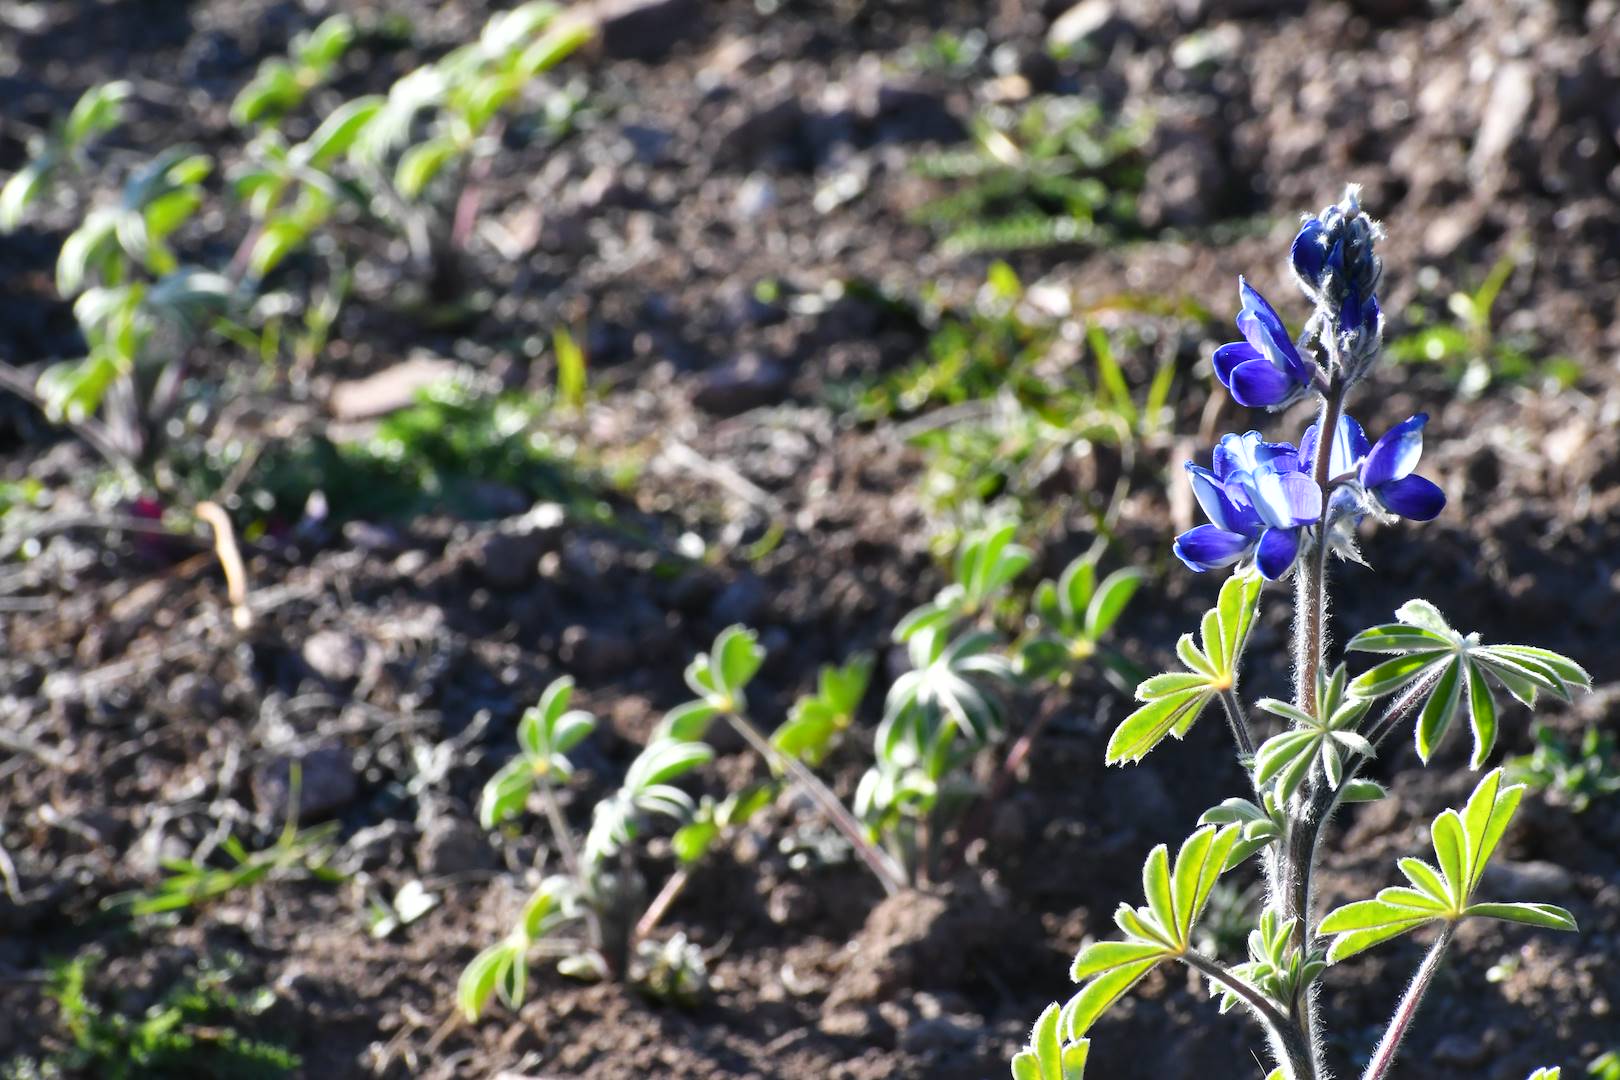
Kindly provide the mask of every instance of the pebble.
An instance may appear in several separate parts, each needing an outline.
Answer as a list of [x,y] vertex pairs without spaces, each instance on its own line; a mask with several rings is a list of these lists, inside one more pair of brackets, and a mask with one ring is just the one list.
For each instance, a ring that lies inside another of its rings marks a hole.
[[300,825],[328,817],[353,801],[358,794],[359,784],[349,752],[340,746],[324,746],[296,755],[281,755],[264,764],[255,772],[252,786],[257,808],[279,824],[285,822],[291,809],[291,773],[294,763],[300,767],[300,794],[296,817]]

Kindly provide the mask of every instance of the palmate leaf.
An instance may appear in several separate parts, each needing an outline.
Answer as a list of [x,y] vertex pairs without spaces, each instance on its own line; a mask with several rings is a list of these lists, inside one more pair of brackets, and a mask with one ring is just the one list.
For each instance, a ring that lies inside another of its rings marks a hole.
[[1152,849],[1142,868],[1146,905],[1137,909],[1122,903],[1114,916],[1126,940],[1097,942],[1081,950],[1071,967],[1071,976],[1082,988],[1064,1007],[1062,1030],[1069,1039],[1080,1038],[1108,1008],[1163,960],[1182,956],[1191,949],[1192,934],[1220,875],[1226,870],[1231,851],[1241,839],[1242,827],[1205,825],[1186,839],[1172,864],[1165,844]]
[[741,714],[747,710],[745,687],[757,673],[767,655],[756,632],[740,625],[733,625],[722,631],[709,652],[698,654],[684,671],[687,684],[698,697],[671,710],[657,728],[657,736],[683,741],[702,739],[712,718],[726,713]]
[[858,653],[842,666],[825,665],[820,669],[817,694],[801,697],[793,707],[786,722],[773,733],[771,741],[780,750],[811,765],[819,765],[829,752],[838,736],[850,726],[866,693],[874,667],[873,656],[868,653]]
[[1014,1080],[1084,1080],[1085,1067],[1089,1051],[1089,1039],[1072,1040],[1063,1038],[1060,1032],[1061,1008],[1055,1003],[1045,1009],[1035,1023],[1027,1048],[1016,1054],[1011,1063],[1011,1070]]
[[1540,903],[1472,903],[1472,898],[1488,864],[1518,806],[1524,790],[1523,785],[1503,786],[1501,768],[1484,776],[1462,810],[1445,810],[1430,826],[1436,862],[1432,865],[1414,858],[1402,858],[1398,864],[1409,885],[1383,889],[1375,899],[1353,902],[1329,913],[1318,928],[1319,934],[1336,935],[1327,955],[1332,963],[1437,919],[1452,922],[1475,915],[1550,929],[1575,930],[1574,917],[1564,908]]
[[[885,733],[901,734],[908,728],[900,719],[909,716],[926,720],[939,715],[947,719],[971,740],[980,745],[994,741],[1004,725],[1003,708],[997,692],[1013,679],[1012,661],[994,650],[1000,639],[991,632],[968,632],[948,641],[940,631],[931,628],[913,635],[907,643],[913,669],[901,675],[891,686],[885,700],[885,721],[879,737],[880,746],[887,741]],[[928,724],[920,730],[927,735]]]
[[1019,658],[1020,668],[1025,674],[1039,677],[1052,675],[1075,664],[1092,659],[1097,653],[1099,640],[1113,627],[1143,581],[1142,572],[1134,568],[1119,569],[1097,583],[1095,554],[1087,554],[1073,559],[1056,581],[1044,580],[1034,591],[1031,608],[1032,622],[1040,631],[1021,645]]
[[1258,573],[1239,573],[1229,578],[1222,588],[1216,608],[1204,614],[1200,631],[1202,649],[1194,643],[1192,634],[1183,635],[1177,646],[1178,655],[1190,671],[1157,675],[1139,684],[1135,695],[1144,704],[1121,722],[1111,737],[1106,753],[1106,764],[1139,761],[1167,736],[1182,738],[1216,695],[1235,686],[1238,665],[1256,614],[1263,581]]
[[1372,702],[1346,695],[1347,676],[1342,663],[1329,677],[1321,667],[1317,671],[1315,715],[1284,702],[1269,698],[1258,701],[1258,708],[1291,721],[1294,726],[1262,744],[1255,757],[1255,782],[1261,787],[1274,782],[1279,802],[1287,803],[1316,765],[1332,790],[1343,784],[1347,753],[1373,756],[1374,746],[1354,730]]
[[1263,796],[1263,808],[1248,800],[1240,798],[1230,798],[1201,815],[1198,824],[1237,825],[1242,829],[1241,838],[1228,855],[1226,869],[1230,870],[1286,834],[1287,817],[1273,790],[1267,790]]
[[1498,715],[1491,683],[1501,687],[1526,706],[1533,706],[1539,693],[1548,693],[1568,702],[1576,688],[1591,689],[1590,676],[1577,662],[1549,650],[1519,645],[1480,645],[1477,633],[1464,635],[1452,629],[1433,606],[1422,600],[1411,600],[1396,611],[1397,623],[1378,626],[1358,634],[1346,645],[1348,650],[1394,655],[1393,659],[1382,661],[1350,683],[1350,692],[1357,697],[1375,698],[1394,693],[1423,678],[1428,689],[1415,726],[1417,751],[1426,764],[1446,733],[1459,710],[1467,710],[1474,739],[1470,768],[1478,769],[1485,763],[1497,739]]

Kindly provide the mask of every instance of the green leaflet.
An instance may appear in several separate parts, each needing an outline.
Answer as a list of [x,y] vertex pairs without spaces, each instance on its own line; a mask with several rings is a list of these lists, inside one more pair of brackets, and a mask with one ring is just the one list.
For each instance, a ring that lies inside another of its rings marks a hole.
[[1242,837],[1242,825],[1204,825],[1185,840],[1172,864],[1165,844],[1155,847],[1144,862],[1143,879],[1146,907],[1135,909],[1123,903],[1116,913],[1116,921],[1125,935],[1125,940],[1096,942],[1081,950],[1071,968],[1071,977],[1083,985],[1063,1009],[1063,1031],[1072,1039],[1082,1036],[1107,1009],[1160,962],[1186,954],[1191,948],[1192,933],[1218,879],[1227,867],[1231,851]]
[[1401,859],[1398,865],[1410,886],[1386,888],[1374,899],[1349,903],[1327,914],[1317,932],[1335,937],[1326,957],[1332,963],[1434,920],[1456,921],[1469,916],[1487,917],[1549,929],[1575,930],[1574,916],[1560,906],[1536,903],[1471,902],[1489,861],[1517,809],[1524,790],[1522,785],[1503,787],[1501,768],[1485,775],[1461,811],[1447,809],[1430,826],[1436,865],[1411,858]]
[[1279,803],[1286,803],[1310,774],[1313,766],[1317,766],[1330,788],[1337,789],[1343,782],[1347,752],[1372,757],[1375,748],[1355,730],[1371,703],[1365,699],[1347,695],[1347,675],[1342,663],[1329,677],[1323,668],[1317,671],[1314,714],[1274,699],[1261,699],[1257,707],[1292,722],[1294,726],[1262,744],[1255,755],[1255,781],[1260,787],[1274,782]]
[[1238,664],[1256,613],[1263,581],[1258,574],[1235,574],[1223,585],[1217,606],[1204,616],[1200,632],[1201,648],[1186,634],[1177,645],[1178,656],[1191,671],[1161,674],[1142,682],[1137,689],[1137,699],[1145,703],[1118,725],[1109,742],[1106,757],[1108,765],[1139,761],[1167,736],[1182,738],[1216,695],[1235,686]]
[[1477,634],[1462,634],[1452,629],[1431,604],[1413,599],[1396,611],[1398,622],[1374,627],[1355,636],[1347,645],[1348,650],[1394,655],[1360,675],[1348,688],[1355,697],[1375,698],[1394,693],[1422,679],[1427,680],[1423,703],[1414,729],[1418,754],[1426,763],[1443,739],[1459,710],[1467,710],[1474,741],[1471,769],[1481,768],[1494,746],[1498,729],[1497,708],[1490,685],[1493,681],[1526,706],[1533,706],[1539,693],[1549,693],[1567,701],[1575,688],[1590,689],[1590,675],[1573,660],[1549,650],[1519,645],[1480,645]]
[[1054,1002],[1043,1011],[1033,1027],[1028,1046],[1014,1057],[1010,1069],[1015,1080],[1083,1080],[1089,1049],[1089,1039],[1065,1039],[1060,1032],[1061,1008]]

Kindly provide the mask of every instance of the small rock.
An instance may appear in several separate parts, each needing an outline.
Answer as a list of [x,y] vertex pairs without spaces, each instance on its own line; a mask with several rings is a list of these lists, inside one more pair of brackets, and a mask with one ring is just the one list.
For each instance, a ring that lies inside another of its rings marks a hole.
[[742,624],[746,625],[754,622],[764,608],[769,598],[768,588],[755,574],[744,572],[721,591],[710,607],[710,613],[714,620],[725,625]]
[[873,1018],[870,1010],[858,1008],[847,1008],[833,1011],[822,1016],[819,1027],[823,1033],[836,1037],[863,1039],[869,1035],[873,1028]]
[[354,520],[344,524],[342,534],[345,540],[356,549],[390,557],[400,552],[404,546],[404,540],[399,531],[389,526],[364,521]]
[[377,418],[412,405],[420,390],[455,377],[463,371],[462,366],[452,361],[423,355],[411,358],[365,378],[342,382],[333,387],[329,400],[329,410],[336,419],[349,421]]
[[1555,863],[1540,860],[1518,861],[1499,860],[1488,864],[1481,883],[1482,889],[1493,897],[1499,896],[1511,901],[1537,901],[1554,900],[1570,896],[1575,890],[1575,880],[1570,871]]
[[815,917],[819,910],[819,900],[813,891],[797,881],[788,881],[779,885],[770,893],[767,903],[767,915],[775,925],[786,927],[802,926]]
[[922,1055],[940,1055],[969,1046],[976,1040],[976,1032],[953,1017],[941,1016],[917,1021],[906,1027],[899,1041],[900,1047],[905,1052]]
[[699,11],[697,0],[599,0],[589,15],[596,22],[602,50],[610,58],[648,60],[662,58],[684,37],[697,28]]
[[279,823],[285,822],[291,810],[292,771],[294,765],[299,766],[299,795],[297,822],[304,824],[328,817],[354,800],[358,793],[358,781],[349,752],[340,746],[324,746],[296,756],[282,754],[255,771],[252,787],[258,810]]
[[476,573],[490,586],[499,589],[516,589],[530,583],[537,574],[539,559],[549,547],[548,538],[536,530],[503,530],[491,531],[476,539],[469,549],[469,562]]
[[1072,52],[1078,48],[1101,54],[1109,53],[1121,41],[1136,35],[1136,26],[1121,14],[1114,0],[1082,0],[1054,19],[1048,31],[1047,44],[1049,48],[1060,53]]
[[804,107],[796,97],[787,96],[770,103],[750,107],[734,118],[719,136],[717,154],[722,160],[745,161],[792,158],[796,151],[787,144],[794,143],[807,116]]
[[216,719],[223,713],[225,700],[223,689],[219,681],[211,675],[193,672],[184,672],[174,678],[167,690],[167,699],[174,706],[197,718],[208,720]]
[[1501,185],[1503,178],[1502,162],[1508,151],[1519,136],[1529,118],[1535,98],[1534,71],[1529,61],[1505,63],[1497,70],[1490,94],[1469,160],[1469,172],[1476,182],[1493,190]]
[[419,872],[429,875],[445,875],[466,873],[490,868],[494,863],[494,854],[483,831],[470,821],[450,816],[435,816],[427,825],[417,846],[416,858]]
[[766,174],[754,173],[747,177],[734,193],[733,205],[739,217],[750,221],[755,220],[769,212],[778,205],[779,199],[774,182]]
[[637,657],[636,650],[628,637],[621,633],[603,628],[591,628],[576,624],[565,629],[560,641],[559,658],[563,664],[589,679],[596,680],[607,679],[619,674],[633,666]]
[[1464,1068],[1471,1068],[1483,1064],[1489,1052],[1488,1042],[1480,1035],[1454,1033],[1445,1036],[1435,1045],[1431,1059],[1437,1063]]
[[789,381],[788,373],[780,364],[757,353],[749,352],[704,373],[693,395],[693,403],[699,408],[714,415],[731,416],[759,407],[779,402],[786,394]]
[[358,680],[366,664],[368,649],[365,639],[337,629],[324,629],[316,632],[304,641],[300,654],[306,666],[315,674],[327,682],[340,685],[352,683]]

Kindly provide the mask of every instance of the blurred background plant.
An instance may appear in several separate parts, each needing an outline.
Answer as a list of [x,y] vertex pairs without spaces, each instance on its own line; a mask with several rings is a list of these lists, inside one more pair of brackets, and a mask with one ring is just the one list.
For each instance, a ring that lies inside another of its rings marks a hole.
[[[1014,251],[1081,243],[1100,243],[1138,230],[1135,199],[1142,188],[1145,161],[1141,152],[1152,127],[1145,121],[1114,123],[1099,104],[1081,97],[1049,96],[1022,103],[989,105],[972,123],[972,146],[926,154],[913,163],[916,172],[949,188],[948,193],[928,201],[914,212],[915,219],[937,230],[948,255]],[[941,60],[960,53],[952,48],[941,53]]]

